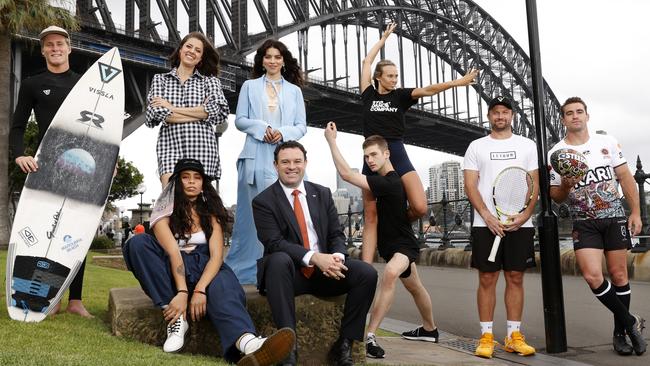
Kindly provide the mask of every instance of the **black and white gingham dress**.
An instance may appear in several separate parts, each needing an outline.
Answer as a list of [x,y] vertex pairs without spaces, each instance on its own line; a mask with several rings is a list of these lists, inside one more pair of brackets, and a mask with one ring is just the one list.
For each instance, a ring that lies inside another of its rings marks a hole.
[[[218,150],[214,127],[225,122],[229,113],[229,108],[221,87],[220,80],[214,76],[204,76],[196,70],[192,76],[182,85],[174,67],[169,73],[156,74],[153,78],[149,93],[145,124],[149,127],[154,127],[162,123],[156,147],[159,174],[172,173],[175,163],[182,158],[195,158],[203,163],[206,175],[218,180],[221,175],[221,170]],[[162,107],[154,107],[150,105],[152,98],[157,96],[163,98],[176,107],[194,107],[200,105],[205,105],[205,109],[208,114],[208,119],[187,123],[168,123],[164,120],[172,113],[169,109]]]

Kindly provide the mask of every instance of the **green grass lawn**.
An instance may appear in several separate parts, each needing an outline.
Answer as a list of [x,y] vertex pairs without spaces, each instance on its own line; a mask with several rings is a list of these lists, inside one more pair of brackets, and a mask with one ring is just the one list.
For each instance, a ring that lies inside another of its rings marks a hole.
[[[107,318],[109,288],[140,286],[130,272],[92,265],[92,257],[101,253],[89,252],[84,280],[83,301],[86,307],[96,318],[85,319],[78,316],[63,313],[52,316],[39,323],[26,323],[10,320],[6,311],[5,290],[4,281],[0,287],[0,366],[17,365],[121,365],[172,365],[176,366],[183,365],[193,366],[208,365],[227,365],[223,360],[205,356],[186,354],[165,354],[161,348],[148,345],[141,342],[113,336]],[[0,251],[0,273],[5,273],[7,251]],[[379,329],[378,336],[399,336]],[[63,298],[62,310],[67,304],[67,293]]]
[[[165,354],[161,348],[111,335],[110,326],[107,321],[108,293],[110,288],[138,286],[137,282],[130,272],[101,267],[91,264],[91,256],[99,254],[91,252],[88,259],[84,280],[83,297],[84,304],[95,317],[94,319],[85,319],[78,316],[63,313],[48,318],[40,323],[26,323],[10,320],[6,311],[5,290],[4,281],[0,287],[0,366],[14,365],[157,365],[226,365],[223,360],[204,356],[185,354]],[[7,251],[0,251],[0,270],[3,275],[5,271]],[[63,298],[63,309],[67,303],[67,293]]]

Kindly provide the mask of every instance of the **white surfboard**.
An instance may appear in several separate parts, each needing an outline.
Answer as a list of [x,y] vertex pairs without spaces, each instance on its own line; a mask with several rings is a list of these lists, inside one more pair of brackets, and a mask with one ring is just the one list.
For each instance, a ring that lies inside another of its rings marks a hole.
[[10,239],[6,271],[6,298],[9,315],[14,320],[36,322],[43,320],[61,297],[76,274],[87,253],[99,223],[109,193],[122,135],[124,103],[124,85],[121,61],[118,49],[114,47],[92,65],[70,92],[56,114],[42,141],[36,154],[39,170],[27,176],[15,216]]

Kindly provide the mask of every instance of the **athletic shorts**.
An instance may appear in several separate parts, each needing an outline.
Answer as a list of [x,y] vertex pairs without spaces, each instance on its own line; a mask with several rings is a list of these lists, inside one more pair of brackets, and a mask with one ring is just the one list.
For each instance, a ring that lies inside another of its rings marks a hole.
[[406,256],[409,261],[409,265],[405,271],[400,274],[400,278],[408,278],[411,274],[411,264],[417,260],[419,256],[419,247],[401,244],[396,245],[381,245],[379,250],[379,254],[387,263],[393,257],[395,253],[400,253]]
[[631,240],[627,225],[627,219],[624,217],[616,218],[591,219],[583,220],[577,220],[573,222],[573,228],[572,235],[574,250],[586,248],[593,248],[607,251],[625,249],[632,249]]
[[475,268],[482,272],[496,272],[502,270],[523,272],[528,268],[535,267],[534,239],[535,229],[531,227],[523,227],[513,232],[506,232],[506,236],[502,237],[498,251],[494,262],[489,262],[488,258],[491,251],[495,236],[487,227],[474,227],[472,230],[472,246],[471,267]]
[[[408,156],[406,151],[402,140],[398,139],[394,139],[392,140],[387,140],[388,146],[390,153],[390,161],[393,167],[400,177],[407,173],[415,170]],[[367,175],[373,175],[378,174],[372,172],[366,163],[364,158],[363,165],[362,174]]]

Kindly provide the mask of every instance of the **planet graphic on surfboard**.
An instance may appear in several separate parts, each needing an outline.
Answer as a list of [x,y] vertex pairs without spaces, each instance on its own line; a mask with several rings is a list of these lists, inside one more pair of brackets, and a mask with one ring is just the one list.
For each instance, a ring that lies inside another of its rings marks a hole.
[[56,166],[64,172],[80,176],[91,176],[95,173],[96,164],[91,154],[84,150],[79,148],[74,148],[66,151],[57,159]]

